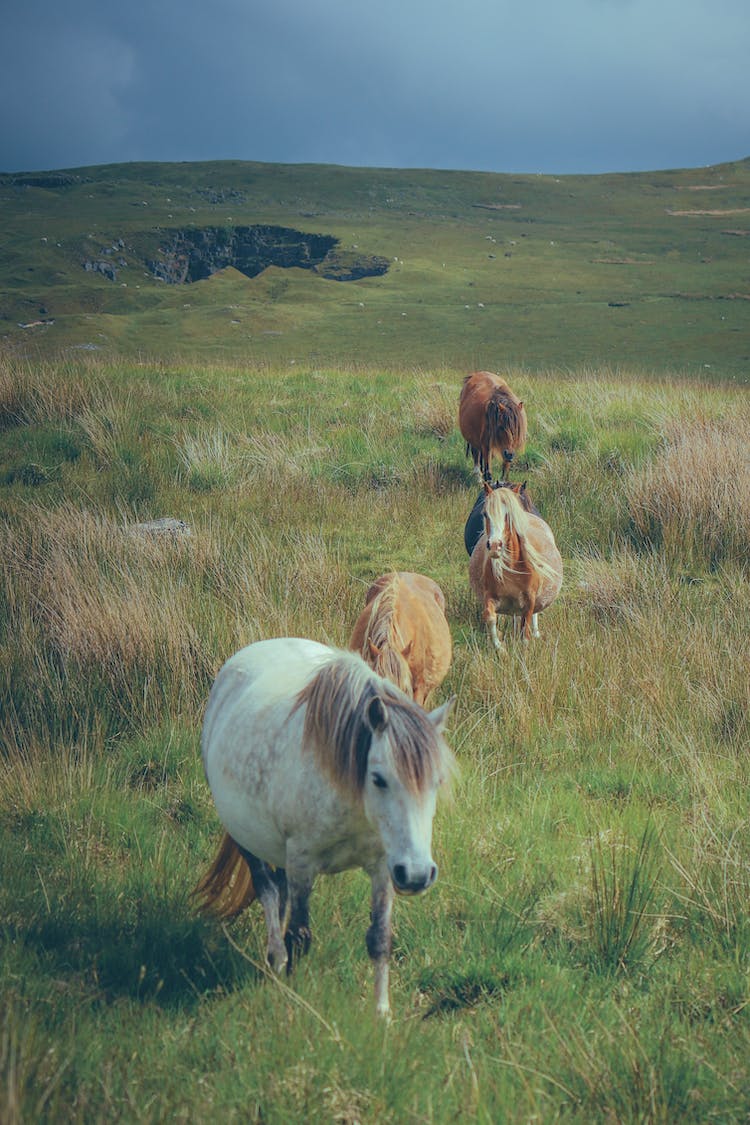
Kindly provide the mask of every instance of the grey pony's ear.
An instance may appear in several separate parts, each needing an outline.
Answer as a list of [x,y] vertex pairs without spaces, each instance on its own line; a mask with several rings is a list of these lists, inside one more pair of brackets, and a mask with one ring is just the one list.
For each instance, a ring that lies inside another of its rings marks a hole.
[[429,717],[439,734],[444,731],[448,718],[457,698],[455,694],[439,707],[429,712]]
[[375,732],[381,732],[388,724],[389,718],[387,709],[383,701],[379,696],[375,695],[368,703],[366,712],[367,720],[371,728]]

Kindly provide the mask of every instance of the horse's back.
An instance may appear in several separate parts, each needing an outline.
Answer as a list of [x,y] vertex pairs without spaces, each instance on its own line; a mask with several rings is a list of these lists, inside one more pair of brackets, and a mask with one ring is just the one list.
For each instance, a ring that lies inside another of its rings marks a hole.
[[376,617],[382,610],[377,598],[392,589],[393,599],[388,606],[389,617],[395,625],[400,639],[399,647],[408,665],[412,680],[412,693],[420,702],[445,679],[452,657],[452,640],[445,612],[445,596],[439,584],[427,576],[416,572],[390,572],[377,578],[367,591],[365,607],[358,618],[350,639],[350,648],[363,653],[367,659],[365,642],[372,634]]
[[445,598],[442,590],[437,583],[424,575],[407,573],[400,591],[399,627],[407,645],[411,644],[409,660],[413,666],[413,675],[416,690],[421,681],[422,691],[417,693],[426,695],[441,683],[449,669],[452,657],[452,639],[445,611]]
[[252,643],[237,652],[225,662],[218,673],[211,690],[204,720],[204,740],[210,737],[216,717],[229,708],[233,710],[243,707],[265,706],[273,700],[292,700],[323,662],[330,658],[333,650],[326,646],[304,638],[275,638]]
[[201,743],[204,769],[221,820],[228,832],[241,846],[269,862],[284,866],[284,841],[274,810],[281,807],[295,786],[304,786],[301,749],[302,713],[291,713],[297,695],[334,651],[326,646],[301,638],[279,638],[253,643],[234,654],[221,668],[212,687],[204,720]]
[[399,577],[407,591],[411,592],[413,596],[421,600],[423,599],[427,605],[436,604],[443,614],[445,610],[445,596],[439,584],[429,577],[417,572],[399,572]]
[[485,425],[485,411],[493,390],[495,377],[492,373],[480,371],[466,376],[463,382],[459,398],[459,427],[465,440],[471,444],[476,445],[480,440]]

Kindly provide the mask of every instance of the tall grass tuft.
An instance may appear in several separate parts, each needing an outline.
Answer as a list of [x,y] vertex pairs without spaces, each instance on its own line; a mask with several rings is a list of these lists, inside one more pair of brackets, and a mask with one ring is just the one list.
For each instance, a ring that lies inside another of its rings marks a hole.
[[588,926],[591,949],[599,965],[607,972],[620,972],[641,962],[651,943],[648,910],[652,903],[660,872],[660,865],[657,853],[658,836],[653,824],[648,822],[635,849],[612,838],[604,842],[600,833],[594,837],[591,847],[591,892],[592,908],[588,916]]
[[702,562],[715,566],[723,562],[746,564],[750,553],[750,458],[748,454],[748,433],[750,429],[750,410],[738,411],[735,415],[718,420],[704,418],[672,420],[666,425],[663,448],[646,467],[633,474],[628,487],[630,513],[637,533],[646,542],[665,549],[672,558]]

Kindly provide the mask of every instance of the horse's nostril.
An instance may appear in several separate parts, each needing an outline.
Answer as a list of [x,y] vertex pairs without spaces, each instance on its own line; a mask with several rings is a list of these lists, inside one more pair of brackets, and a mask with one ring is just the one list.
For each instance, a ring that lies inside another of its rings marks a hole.
[[428,887],[433,885],[437,881],[438,869],[436,865],[432,863],[430,870],[427,885]]
[[407,885],[408,878],[405,866],[401,864],[395,864],[393,871],[394,880],[398,887],[402,888]]

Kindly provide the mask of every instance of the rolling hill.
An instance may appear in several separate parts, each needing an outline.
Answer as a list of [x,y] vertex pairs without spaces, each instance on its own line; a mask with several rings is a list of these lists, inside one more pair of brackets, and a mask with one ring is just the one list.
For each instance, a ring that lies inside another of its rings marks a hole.
[[259,164],[247,162],[110,165],[44,173],[0,175],[3,230],[0,248],[0,346],[12,355],[52,356],[81,350],[112,356],[202,356],[233,361],[321,364],[349,363],[568,370],[592,366],[746,381],[750,365],[750,158],[709,168],[595,176],[550,176]]

